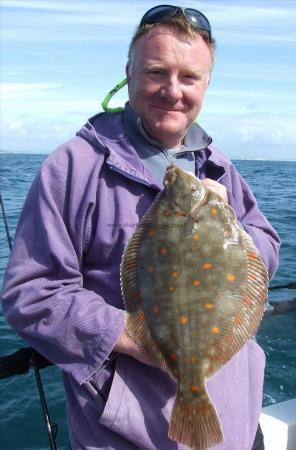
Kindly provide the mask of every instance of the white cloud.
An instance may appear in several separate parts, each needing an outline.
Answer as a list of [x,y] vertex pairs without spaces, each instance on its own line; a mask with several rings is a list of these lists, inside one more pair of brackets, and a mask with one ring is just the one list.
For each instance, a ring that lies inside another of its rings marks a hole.
[[[247,114],[206,114],[201,116],[199,120],[200,125],[212,136],[217,144],[233,158],[239,158],[243,155],[251,158],[282,159],[296,160],[295,148],[296,136],[296,115],[261,114],[257,113]],[[77,131],[86,121],[87,117],[99,111],[87,112],[77,109],[74,114],[67,113],[33,116],[18,119],[17,117],[9,118],[2,123],[2,140],[0,147],[5,150],[14,151],[41,152],[49,152],[62,143],[74,136]],[[118,99],[112,106],[123,106],[124,100]]]
[[[248,143],[251,144],[258,143],[266,145],[286,145],[295,148],[296,136],[296,115],[271,114],[249,113],[250,114],[226,115],[218,114],[202,115],[202,123],[209,127],[214,135],[225,142],[230,141],[244,144]],[[296,153],[293,158],[296,158]]]
[[273,35],[264,31],[259,33],[257,32],[247,31],[243,32],[232,30],[221,30],[216,33],[216,37],[220,43],[223,39],[223,42],[227,41],[233,44],[241,45],[243,43],[247,43],[247,44],[259,42],[261,45],[265,43],[292,43],[296,42],[296,33],[292,32],[283,34],[279,34],[276,30]]
[[[71,23],[71,29],[67,30],[64,27],[63,32],[59,34],[62,24],[59,28],[55,22],[55,33],[53,33],[52,28],[45,27],[41,28],[32,27],[31,29],[24,27],[12,27],[8,30],[3,30],[1,34],[3,41],[7,44],[8,42],[12,43],[19,42],[36,44],[36,40],[39,43],[46,43],[50,42],[52,44],[59,45],[63,43],[69,44],[86,45],[91,40],[92,44],[100,42],[101,43],[116,43],[129,42],[131,33],[115,33],[110,30],[107,32],[105,28],[101,29],[97,29],[95,33],[93,28],[87,32],[83,33],[83,31],[76,32],[72,30],[73,23]],[[94,22],[93,25],[100,25]],[[85,23],[83,25],[88,26]]]
[[[1,146],[10,150],[51,151],[56,145],[72,136],[87,118],[100,110],[100,102],[108,89],[110,78],[121,78],[123,64],[121,60],[124,47],[141,15],[149,8],[160,3],[156,0],[129,1],[125,0],[110,0],[106,2],[95,0],[2,0],[3,26],[2,34],[4,55],[3,61],[9,61],[11,67],[3,66],[3,74],[8,82],[2,85],[1,107],[4,119]],[[296,2],[284,0],[279,2],[268,0],[210,0],[178,0],[179,6],[196,7],[208,15],[218,42],[218,56],[211,86],[207,95],[204,109],[200,119],[207,130],[224,143],[232,143],[239,146],[244,145],[256,149],[258,144],[272,146],[282,145],[283,142],[295,147],[296,137],[296,117],[293,48],[295,44]],[[121,90],[111,106],[124,106],[127,95]],[[54,82],[35,82],[40,80]],[[116,68],[120,60],[120,69]],[[56,72],[52,70],[56,63]],[[105,42],[101,47],[98,42]]]
[[21,9],[23,14],[30,14],[33,20],[32,25],[40,23],[40,19],[45,18],[48,20],[54,20],[55,23],[63,23],[68,22],[72,24],[88,23],[108,25],[121,23],[126,24],[130,23],[135,24],[135,20],[139,20],[139,13],[141,6],[139,2],[117,1],[111,1],[105,2],[90,0],[92,1],[62,1],[56,0],[48,1],[2,0],[2,6],[9,10],[17,12],[18,9]]
[[[240,28],[243,23],[249,24],[249,26],[258,25],[262,26],[272,21],[275,25],[279,25],[283,28],[295,22],[296,14],[294,2],[287,0],[280,0],[282,2],[260,1],[260,6],[255,0],[247,1],[243,0],[234,2],[217,0],[215,1],[202,1],[198,2],[198,8],[209,16],[215,26],[225,25],[229,25]],[[158,4],[158,1],[144,1],[110,0],[107,2],[91,0],[78,1],[58,0],[2,0],[2,7],[13,10],[16,9],[64,13],[79,13],[79,17],[90,17],[91,14],[98,13],[104,23],[115,23],[123,18],[131,20],[133,14],[143,13],[149,8]],[[178,5],[185,7],[197,7],[196,0],[179,0]],[[136,19],[140,19],[139,15]]]
[[23,128],[23,122],[19,120],[14,120],[16,121],[12,121],[6,125],[12,130],[17,131],[24,129]]
[[2,2],[3,25],[1,33],[4,46],[12,42],[25,42],[40,43],[49,42],[53,43],[88,42],[91,38],[91,42],[118,42],[127,41],[142,13],[141,4],[137,2],[115,1],[102,2],[93,0],[89,1],[42,1],[11,0]]
[[259,88],[255,89],[250,84],[245,84],[245,89],[223,89],[216,88],[208,91],[202,111],[202,116],[220,115],[229,116],[245,114],[265,114],[267,117],[271,113],[284,116],[288,114],[296,115],[296,107],[295,103],[291,101],[293,95],[283,89],[278,91],[271,89],[267,91],[261,90]]
[[238,61],[227,61],[227,63],[221,63],[218,57],[213,74],[213,79],[218,79],[222,77],[228,80],[235,81],[246,80],[270,82],[276,82],[278,87],[281,82],[285,87],[289,83],[295,83],[295,75],[291,68],[291,62],[287,61],[288,62],[280,64],[275,64],[271,61],[268,62],[259,60],[254,58],[252,62],[248,60],[242,61],[239,62],[239,70],[237,70]]
[[279,2],[267,0],[258,2],[254,0],[222,1],[199,2],[198,7],[201,11],[205,12],[209,19],[213,29],[213,33],[219,42],[229,42],[234,45],[239,45],[243,43],[258,43],[262,44],[283,43],[294,43],[296,40],[295,28],[296,18],[296,5],[294,1],[282,0]]
[[296,115],[258,114],[250,114],[228,115],[218,114],[206,116],[202,116],[199,122],[202,127],[211,135],[215,143],[232,158],[237,159],[243,158],[258,159],[258,158],[296,161],[295,143],[296,141]]
[[111,17],[114,13],[114,5],[119,11],[123,10],[125,11],[134,9],[138,7],[137,2],[123,1],[125,0],[118,1],[110,0],[106,2],[90,0],[79,1],[75,0],[70,1],[66,0],[50,0],[52,1],[44,0],[2,0],[2,6],[11,9],[39,10],[48,11],[80,13],[89,12],[100,12],[103,14],[108,11]]
[[[1,137],[0,148],[7,151],[18,152],[41,153],[48,153],[58,146],[58,145],[74,136],[76,131],[80,128],[81,124],[79,122],[75,125],[74,121],[68,121],[58,117],[54,117],[49,121],[37,119],[34,120],[30,119],[19,121],[10,119],[2,121],[1,126]],[[60,120],[59,124],[56,120]]]
[[269,92],[267,91],[262,91],[247,89],[214,89],[208,91],[208,97],[217,97],[221,98],[222,97],[231,98],[238,97],[243,98],[241,97],[252,98],[266,98],[276,100],[283,99],[283,94],[288,101],[290,97],[288,92],[283,93],[278,91]]
[[[225,24],[236,26],[247,22],[250,26],[257,25],[263,26],[268,22],[272,21],[277,25],[285,26],[295,20],[296,14],[294,2],[283,0],[279,2],[271,1],[260,1],[260,5],[255,0],[247,1],[242,0],[235,3],[232,1],[223,2],[219,1],[209,2],[199,2],[199,8],[203,11],[207,11],[209,17],[212,16],[212,20],[216,25]],[[286,18],[286,22],[282,21]]]
[[1,94],[2,102],[14,100],[33,98],[52,94],[52,91],[57,89],[61,87],[62,85],[58,83],[43,83],[39,82],[35,83],[13,83],[7,82],[9,83],[0,83],[0,90]]
[[296,130],[295,125],[296,121],[296,117],[287,115],[286,116],[270,115],[259,115],[257,114],[252,117],[246,117],[241,119],[237,132],[241,142],[245,143],[256,142],[274,145],[283,145],[281,144],[295,146],[296,138]]
[[[127,41],[143,13],[149,8],[159,3],[155,1],[125,1],[111,0],[107,2],[97,1],[75,1],[55,0],[49,1],[33,0],[2,0],[3,11],[11,11],[15,16],[9,28],[3,25],[2,36],[3,41],[34,41],[38,34],[38,41],[61,42],[82,42],[90,38],[94,41]],[[220,41],[229,42],[233,44],[250,43],[272,44],[278,42],[294,43],[296,39],[295,31],[296,11],[295,4],[282,0],[280,6],[275,2],[261,2],[259,7],[256,2],[240,1],[235,3],[231,1],[222,3],[218,1],[206,2],[199,2],[198,8],[207,14],[212,24],[214,34]],[[196,7],[196,1],[184,1],[177,2],[182,6]],[[96,33],[93,29],[97,26]],[[30,26],[26,25],[30,20]],[[72,27],[76,27],[74,33]]]

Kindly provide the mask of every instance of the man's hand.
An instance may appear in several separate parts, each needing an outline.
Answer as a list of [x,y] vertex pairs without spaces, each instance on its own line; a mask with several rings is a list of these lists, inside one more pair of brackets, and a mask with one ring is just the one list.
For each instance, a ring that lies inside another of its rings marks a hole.
[[119,337],[113,350],[119,353],[123,353],[131,356],[141,362],[145,364],[151,365],[157,367],[158,367],[156,363],[150,355],[145,350],[141,349],[139,345],[127,334],[125,329]]
[[202,181],[205,187],[214,192],[222,198],[227,205],[228,203],[228,198],[227,191],[225,186],[209,178],[206,178],[203,180]]

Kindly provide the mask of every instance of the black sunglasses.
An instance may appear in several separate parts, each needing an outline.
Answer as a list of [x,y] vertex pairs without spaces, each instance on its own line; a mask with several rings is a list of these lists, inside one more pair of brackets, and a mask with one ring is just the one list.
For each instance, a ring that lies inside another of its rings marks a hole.
[[212,42],[211,27],[209,21],[205,15],[199,11],[191,8],[184,8],[176,6],[168,5],[160,5],[152,8],[145,13],[141,20],[139,28],[145,24],[149,24],[160,23],[166,20],[167,18],[172,17],[178,12],[183,14],[191,24],[207,33],[209,37],[209,41]]

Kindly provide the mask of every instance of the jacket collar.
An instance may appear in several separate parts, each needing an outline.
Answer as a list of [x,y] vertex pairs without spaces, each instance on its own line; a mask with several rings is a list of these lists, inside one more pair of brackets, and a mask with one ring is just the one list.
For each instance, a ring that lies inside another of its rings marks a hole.
[[[133,111],[128,102],[127,102],[125,106],[124,117],[124,124],[126,131],[128,135],[136,136],[140,144],[147,145],[153,146],[154,149],[158,149],[162,151],[167,149],[165,146],[152,139],[148,136],[143,128],[142,121],[140,117]],[[184,152],[189,151],[191,152],[200,150],[206,148],[212,142],[212,138],[197,124],[193,124],[190,128],[185,136],[182,144],[178,152]]]
[[[127,111],[118,113],[100,113],[90,118],[76,135],[83,138],[97,149],[104,152],[106,156],[106,163],[113,169],[127,176],[152,187],[158,190],[163,188],[150,171],[146,169],[130,141],[128,134],[129,127],[134,126],[138,118],[127,104]],[[226,160],[225,156],[221,153],[211,144],[212,140],[210,136],[197,124],[193,124],[185,137],[181,151],[193,151],[204,150],[206,153],[206,158],[212,166],[214,179],[221,179],[225,173],[225,166]],[[147,140],[147,138],[138,126],[137,131],[140,134],[142,139],[146,140],[146,145],[155,145],[155,143]]]

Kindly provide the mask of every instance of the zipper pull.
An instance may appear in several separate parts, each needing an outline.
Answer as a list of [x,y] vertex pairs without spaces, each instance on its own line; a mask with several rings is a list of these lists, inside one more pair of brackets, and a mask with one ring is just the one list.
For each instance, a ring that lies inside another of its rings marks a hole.
[[168,149],[163,148],[164,156],[165,154],[166,158],[168,161],[170,165],[174,165],[175,164],[174,161],[174,156],[169,154],[167,150]]

